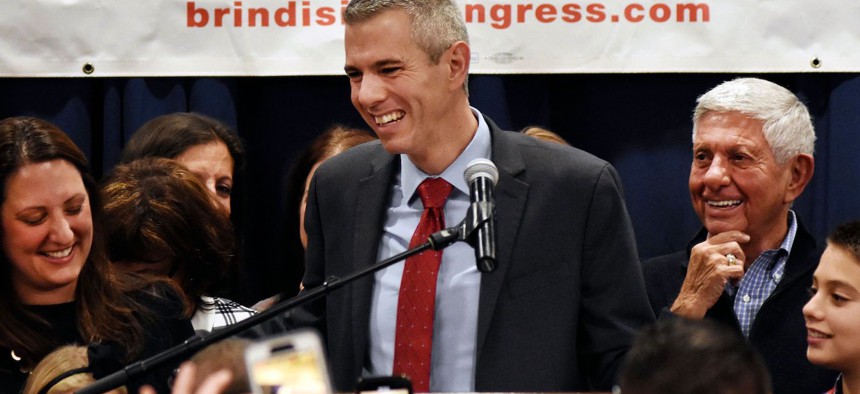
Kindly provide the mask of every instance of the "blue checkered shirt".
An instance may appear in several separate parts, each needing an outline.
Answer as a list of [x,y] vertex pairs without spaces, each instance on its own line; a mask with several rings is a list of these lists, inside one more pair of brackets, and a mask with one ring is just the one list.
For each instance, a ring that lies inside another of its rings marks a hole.
[[730,281],[725,288],[729,295],[734,295],[734,312],[737,318],[745,338],[749,338],[749,334],[757,313],[765,301],[771,294],[782,278],[785,270],[785,266],[797,231],[797,224],[795,213],[790,210],[788,217],[788,231],[786,236],[779,248],[764,251],[749,267],[736,288]]

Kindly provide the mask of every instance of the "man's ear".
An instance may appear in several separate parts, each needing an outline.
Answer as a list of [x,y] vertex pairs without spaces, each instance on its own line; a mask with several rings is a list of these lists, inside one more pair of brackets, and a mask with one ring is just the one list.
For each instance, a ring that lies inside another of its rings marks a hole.
[[449,66],[449,88],[456,89],[461,89],[467,78],[469,70],[471,53],[469,45],[466,42],[458,41],[451,46],[446,52],[447,62]]
[[814,171],[814,159],[812,155],[806,154],[799,154],[788,163],[789,167],[790,177],[788,186],[786,190],[785,201],[787,203],[794,201],[803,191],[811,179]]

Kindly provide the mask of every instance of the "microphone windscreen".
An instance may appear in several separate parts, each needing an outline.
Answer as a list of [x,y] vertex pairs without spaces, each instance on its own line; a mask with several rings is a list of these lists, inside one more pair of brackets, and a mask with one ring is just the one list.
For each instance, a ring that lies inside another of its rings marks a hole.
[[488,159],[482,158],[478,158],[469,162],[464,173],[464,178],[468,185],[475,179],[479,177],[485,177],[489,178],[493,186],[495,186],[498,180],[499,175],[498,170],[494,163]]

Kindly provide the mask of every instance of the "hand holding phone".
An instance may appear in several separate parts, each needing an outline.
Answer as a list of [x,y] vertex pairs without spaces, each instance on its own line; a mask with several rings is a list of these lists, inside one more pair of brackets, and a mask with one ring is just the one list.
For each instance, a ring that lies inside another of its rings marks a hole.
[[252,389],[254,394],[331,394],[332,390],[322,345],[319,334],[310,330],[300,330],[250,345],[245,353],[245,359]]

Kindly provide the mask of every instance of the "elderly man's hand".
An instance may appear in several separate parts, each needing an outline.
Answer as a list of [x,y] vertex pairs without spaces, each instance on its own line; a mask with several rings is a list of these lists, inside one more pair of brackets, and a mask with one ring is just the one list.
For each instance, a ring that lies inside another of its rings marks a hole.
[[730,279],[738,280],[744,275],[744,265],[745,257],[740,245],[749,243],[749,235],[738,231],[729,231],[712,236],[707,240],[694,246],[692,250],[686,276],[678,296],[671,307],[671,312],[684,317],[698,319],[703,317],[709,308],[715,304],[724,290],[726,284]]

